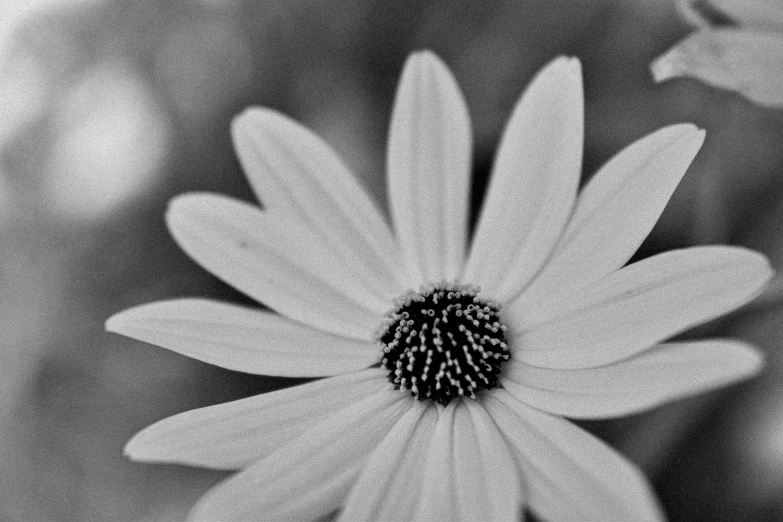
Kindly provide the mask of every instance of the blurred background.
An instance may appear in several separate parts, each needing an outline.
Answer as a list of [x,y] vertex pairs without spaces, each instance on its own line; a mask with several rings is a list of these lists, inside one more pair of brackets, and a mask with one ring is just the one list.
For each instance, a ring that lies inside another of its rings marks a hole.
[[[207,190],[252,200],[229,139],[229,122],[244,107],[255,104],[277,108],[312,128],[336,148],[380,202],[384,202],[384,148],[393,94],[403,61],[412,50],[430,47],[449,63],[465,94],[475,127],[474,203],[479,204],[502,126],[519,94],[537,69],[559,53],[582,59],[586,89],[586,138],[585,179],[622,146],[666,124],[690,120],[708,131],[704,146],[638,258],[674,247],[705,243],[743,244],[765,253],[779,271],[783,265],[783,110],[759,108],[737,95],[685,79],[654,85],[647,67],[651,60],[689,32],[670,1],[420,1],[60,0],[0,1],[0,470],[0,520],[81,520],[154,521],[183,519],[191,503],[226,474],[178,466],[134,464],[122,457],[122,446],[139,429],[167,415],[293,384],[292,380],[250,376],[218,369],[143,343],[103,332],[105,318],[131,305],[180,296],[203,296],[239,302],[245,299],[201,269],[176,248],[162,221],[168,199],[184,191]],[[756,380],[619,421],[583,423],[640,465],[651,478],[672,521],[783,520],[783,307],[774,295],[686,335],[734,336],[753,342],[767,354],[768,369]]]

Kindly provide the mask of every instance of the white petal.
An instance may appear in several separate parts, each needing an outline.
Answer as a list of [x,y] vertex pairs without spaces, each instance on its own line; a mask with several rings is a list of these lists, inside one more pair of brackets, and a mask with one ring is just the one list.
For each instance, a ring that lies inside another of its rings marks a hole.
[[325,243],[299,223],[274,214],[265,213],[255,206],[214,194],[187,194],[173,199],[166,217],[170,231],[182,249],[205,268],[242,292],[286,316],[318,329],[364,340],[370,339],[382,316],[392,305],[392,298],[385,300],[379,298],[358,280],[334,253],[335,248]]
[[668,51],[654,60],[650,66],[654,80],[659,82],[678,77],[693,77],[713,86],[734,91],[763,106],[778,107],[783,106],[783,34],[774,32],[727,29],[705,29],[697,31],[681,41]]
[[580,63],[576,58],[559,57],[539,72],[520,99],[506,127],[498,151],[489,188],[475,236],[463,280],[481,286],[485,293],[497,300],[504,301],[516,295],[530,280],[547,258],[558,239],[572,210],[580,177],[583,145],[583,93]]
[[505,441],[486,411],[473,400],[453,400],[439,418],[424,467],[424,481],[421,493],[422,501],[414,520],[515,521],[520,520],[523,495],[519,472]]
[[336,153],[322,140],[306,128],[276,111],[257,107],[246,110],[235,119],[232,125],[232,135],[237,152],[252,187],[265,209],[303,223],[326,244],[331,246],[334,253],[366,286],[382,296],[397,297],[412,285],[410,274],[406,273],[399,248],[383,216],[356,178],[351,174]]
[[455,80],[443,62],[431,52],[420,52],[412,55],[406,62],[395,99],[389,134],[387,162],[388,174],[387,178],[390,206],[397,237],[411,270],[418,272],[421,283],[433,283],[445,280],[454,281],[463,269],[467,231],[467,212],[472,143],[469,116],[465,102]]
[[346,501],[339,520],[346,521],[375,520],[410,520],[421,493],[421,464],[426,457],[438,415],[436,407],[417,401],[391,429],[386,437],[373,452]]
[[372,396],[335,414],[294,439],[276,451],[209,491],[191,511],[189,519],[204,521],[229,520],[312,520],[331,513],[341,505],[370,454],[412,405],[412,398],[388,390],[384,395]]
[[481,395],[480,400],[510,446],[525,479],[525,486],[532,511],[544,520],[647,521],[664,519],[649,484],[636,467],[600,440],[566,420],[531,408],[515,399],[506,390],[496,389]]
[[379,349],[371,343],[343,337],[313,329],[276,314],[256,309],[201,299],[178,299],[137,306],[114,315],[106,323],[107,330],[160,346],[204,362],[232,370],[255,374],[295,377],[318,377],[352,372],[370,366],[379,360]]
[[512,360],[504,365],[502,383],[505,389],[521,401],[545,411],[574,418],[607,418],[627,415],[655,407],[669,401],[721,387],[752,376],[761,369],[763,362],[761,354],[752,347],[736,341],[709,340],[700,342],[663,344],[630,359],[606,366],[581,370],[557,370],[537,368]]
[[268,455],[304,432],[343,410],[369,398],[379,402],[389,394],[385,373],[378,369],[368,369],[357,373],[338,376],[226,403],[185,412],[162,420],[142,430],[127,443],[124,453],[134,460],[143,461],[177,463],[221,469],[238,469]]
[[506,306],[507,313],[512,316],[521,316],[538,307],[540,303],[554,300],[559,296],[568,295],[620,268],[629,260],[653,227],[704,140],[704,132],[689,124],[680,124],[663,128],[635,142],[616,155],[596,173],[579,195],[574,213],[557,247],[537,278],[519,297]]
[[511,323],[510,327],[516,329],[511,341],[513,357],[528,364],[548,368],[573,369],[605,365],[631,356],[683,330],[721,315],[746,303],[759,293],[772,274],[768,261],[760,254],[738,247],[706,246],[670,251],[633,263],[559,302],[540,308],[519,323]]
[[683,17],[694,25],[703,26],[715,25],[715,18],[726,19],[731,22],[757,29],[778,30],[783,29],[783,3],[777,0],[678,0],[676,4]]

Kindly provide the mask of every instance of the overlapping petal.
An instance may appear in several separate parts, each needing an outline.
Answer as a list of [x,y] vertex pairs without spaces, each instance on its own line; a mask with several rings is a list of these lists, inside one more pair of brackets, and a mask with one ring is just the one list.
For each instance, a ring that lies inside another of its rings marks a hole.
[[652,490],[638,469],[603,442],[566,420],[537,410],[527,406],[502,389],[495,389],[481,395],[480,401],[512,449],[512,453],[523,475],[529,505],[535,514],[545,520],[616,521],[651,521],[664,519]]
[[160,346],[207,363],[232,370],[248,373],[289,377],[317,377],[347,373],[368,367],[378,361],[378,348],[370,342],[347,338],[317,330],[270,312],[202,299],[177,299],[143,305],[128,309],[113,316],[106,323],[107,330]]
[[548,412],[575,418],[609,418],[636,413],[670,401],[727,385],[755,374],[761,367],[763,358],[755,348],[736,341],[709,340],[689,343],[665,343],[630,359],[606,366],[581,370],[557,370],[538,368],[511,360],[504,367],[504,377],[500,380],[507,391],[527,404]]
[[514,318],[511,346],[514,358],[531,365],[547,368],[574,369],[605,365],[631,356],[683,330],[737,308],[757,295],[773,273],[765,256],[742,248],[711,246],[669,251],[629,265],[563,300],[540,308],[523,318]]
[[196,505],[190,513],[189,519],[198,521],[233,520],[311,520],[329,514],[340,506],[373,450],[413,405],[410,396],[388,392],[380,396],[372,395],[332,415],[270,454],[209,491]]
[[573,214],[557,246],[538,276],[521,295],[506,306],[507,313],[512,317],[523,317],[543,303],[568,295],[620,268],[631,258],[653,227],[704,140],[704,132],[689,124],[680,124],[663,128],[633,143],[616,155],[600,169],[580,193]]
[[166,217],[170,231],[183,250],[210,272],[249,296],[290,318],[328,332],[369,341],[381,317],[392,305],[392,296],[385,301],[361,283],[335,253],[335,247],[324,242],[300,223],[274,214],[265,213],[256,207],[233,199],[213,194],[189,194],[173,199]]
[[379,520],[410,520],[421,496],[423,487],[420,467],[427,454],[438,417],[438,411],[435,407],[416,401],[373,452],[346,501],[340,516],[340,521]]
[[577,59],[561,57],[553,61],[536,76],[517,104],[502,137],[488,190],[464,275],[463,280],[480,286],[486,294],[499,301],[504,301],[516,295],[532,278],[547,258],[560,236],[572,209],[580,177],[583,145],[583,93],[580,63]]
[[387,156],[387,191],[397,238],[410,269],[418,274],[420,284],[456,279],[462,271],[466,247],[469,177],[471,166],[471,128],[466,104],[453,76],[440,59],[430,52],[412,54],[405,65],[395,99],[390,128]]
[[668,51],[654,60],[650,66],[654,80],[659,82],[678,77],[693,77],[717,87],[734,91],[763,106],[783,107],[783,32],[772,32],[759,30],[726,28],[728,29],[706,29],[695,32],[681,41]]
[[252,187],[265,209],[304,224],[321,241],[330,247],[343,264],[349,266],[352,275],[383,298],[394,298],[413,285],[402,260],[400,251],[382,214],[363,188],[337,155],[326,143],[308,129],[284,115],[270,109],[257,107],[247,109],[235,119],[232,125],[232,135],[237,152]]
[[231,402],[184,412],[162,420],[146,428],[134,436],[125,447],[125,453],[135,460],[177,463],[221,469],[238,469],[267,456],[302,433],[349,408],[363,401],[374,402],[380,408],[396,395],[391,393],[383,371],[375,368],[339,376]]
[[523,493],[520,477],[514,459],[500,433],[486,411],[473,400],[458,400],[452,402],[441,414],[429,448],[423,470],[424,476],[421,493],[421,502],[414,519],[423,521],[438,520],[455,520],[514,521],[520,519],[522,507]]
[[676,5],[685,20],[694,25],[705,27],[713,26],[717,20],[765,30],[783,30],[783,4],[778,0],[677,0]]

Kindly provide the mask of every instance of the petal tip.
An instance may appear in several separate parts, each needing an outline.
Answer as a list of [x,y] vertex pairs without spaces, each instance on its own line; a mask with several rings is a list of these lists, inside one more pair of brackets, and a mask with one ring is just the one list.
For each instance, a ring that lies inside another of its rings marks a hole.
[[[563,56],[558,56],[547,63],[535,74],[523,93],[522,98],[528,97],[541,98],[540,103],[553,103],[564,104],[576,113],[584,114],[584,92],[581,62],[577,57]],[[582,117],[579,122],[578,127],[582,134],[584,122]],[[537,95],[530,94],[538,92]]]
[[242,110],[232,118],[231,125],[231,131],[232,137],[235,141],[244,133],[251,134],[263,132],[264,127],[275,124],[275,122],[286,121],[291,119],[282,113],[269,107],[261,106],[249,106]]
[[161,451],[163,447],[156,445],[156,438],[154,435],[154,429],[157,423],[143,429],[134,435],[128,440],[123,448],[123,456],[134,462],[158,462],[162,463],[171,462],[176,462],[175,458],[169,458]]
[[403,68],[403,76],[414,74],[417,77],[425,77],[434,74],[450,74],[448,67],[444,61],[434,52],[428,49],[424,49],[411,53],[408,57]]
[[243,109],[232,117],[230,125],[230,131],[232,139],[235,143],[241,138],[241,134],[244,132],[245,128],[251,121],[259,116],[260,107],[251,106]]
[[765,273],[767,283],[775,275],[775,271],[772,265],[770,260],[763,254],[750,250],[755,255],[760,266]]
[[752,377],[760,373],[766,365],[766,356],[762,351],[751,345],[747,345],[746,352],[748,356],[748,364],[746,368],[747,373],[744,375],[748,378]]
[[698,138],[703,140],[706,135],[706,131],[695,124],[691,122],[682,122],[678,123],[674,123],[660,129],[661,131],[665,130],[674,134],[675,134],[674,141],[689,138],[689,139]]
[[122,333],[119,331],[121,328],[122,320],[125,315],[125,311],[121,311],[110,316],[104,323],[104,330],[108,332],[115,333]]
[[745,262],[749,269],[753,269],[758,275],[760,290],[775,276],[775,271],[768,257],[760,252],[747,248],[739,246],[733,246],[731,247],[738,255],[743,257]]
[[581,60],[575,56],[560,55],[549,61],[541,70],[539,74],[556,74],[573,77],[577,77],[581,82],[582,73]]
[[414,61],[428,63],[436,63],[438,64],[443,63],[442,59],[433,51],[429,49],[423,49],[412,52],[406,60],[410,62]]
[[262,108],[258,106],[249,106],[244,108],[232,117],[231,124],[232,128],[239,125],[242,122],[248,119],[253,117],[253,115],[258,113]]
[[215,203],[220,203],[232,199],[226,196],[219,194],[207,192],[190,192],[177,195],[170,199],[167,205],[165,212],[164,219],[170,231],[173,223],[177,222],[183,218],[204,213],[210,214],[205,210],[213,207]]
[[167,219],[171,213],[177,213],[184,209],[184,208],[193,198],[193,193],[183,193],[174,196],[168,201],[165,212]]
[[149,459],[145,457],[145,453],[143,450],[143,441],[138,440],[143,431],[133,436],[125,445],[122,452],[123,456],[133,461],[144,461]]
[[728,340],[725,344],[727,350],[731,350],[733,361],[731,367],[732,373],[730,382],[739,382],[753,378],[763,371],[766,365],[766,356],[762,351],[753,345],[745,342],[733,340]]
[[651,62],[649,66],[649,69],[654,82],[659,83],[669,80],[677,76],[677,72],[672,60],[671,51],[660,56]]
[[671,150],[676,150],[691,155],[690,165],[706,139],[706,131],[694,124],[689,122],[684,122],[670,125],[659,130],[663,132],[670,132],[672,135],[671,140],[665,148]]
[[175,196],[169,200],[164,213],[164,221],[169,231],[172,232],[178,220],[185,214],[188,203],[191,199],[189,194],[180,194]]
[[699,135],[703,136],[707,133],[692,122],[678,122],[680,123],[675,123],[662,127],[649,135],[660,133],[671,133],[673,140],[680,139],[686,136],[694,136]]
[[150,314],[145,313],[148,307],[154,307],[157,303],[153,302],[134,306],[116,313],[111,316],[105,321],[104,326],[106,331],[130,337],[134,337],[131,332],[134,330],[134,321],[138,327],[138,320],[143,319]]
[[700,128],[694,125],[689,131],[689,135],[687,139],[692,140],[693,146],[695,150],[694,154],[694,158],[703,145],[706,138],[706,130]]

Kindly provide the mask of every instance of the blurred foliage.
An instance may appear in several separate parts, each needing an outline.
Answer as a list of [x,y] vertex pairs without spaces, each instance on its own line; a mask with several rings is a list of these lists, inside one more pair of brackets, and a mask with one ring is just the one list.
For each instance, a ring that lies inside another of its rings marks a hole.
[[[199,268],[174,246],[162,221],[167,200],[181,192],[208,189],[248,200],[252,197],[231,147],[228,126],[233,115],[252,103],[277,108],[314,129],[340,152],[380,202],[384,200],[384,142],[395,85],[404,59],[413,49],[432,48],[451,66],[467,98],[475,128],[474,209],[479,207],[499,134],[514,102],[537,69],[557,54],[577,55],[583,62],[586,85],[586,178],[623,146],[665,124],[689,120],[707,129],[707,142],[638,257],[695,243],[718,242],[750,246],[770,256],[776,268],[783,267],[783,148],[783,112],[755,107],[740,97],[686,79],[655,86],[646,65],[689,31],[670,2],[549,1],[425,2],[403,1],[244,1],[76,0],[47,3],[3,26],[0,35],[0,257],[0,466],[0,520],[178,520],[201,493],[225,474],[181,467],[134,464],[122,458],[122,445],[135,431],[169,414],[272,389],[295,382],[223,371],[149,345],[103,333],[103,321],[113,313],[134,304],[178,296],[204,296],[247,303],[246,299]],[[774,298],[690,334],[730,335],[753,341],[767,353],[769,369],[753,382],[627,419],[586,425],[639,463],[652,478],[672,520],[783,519],[783,360],[778,348],[783,335],[783,309]]]

